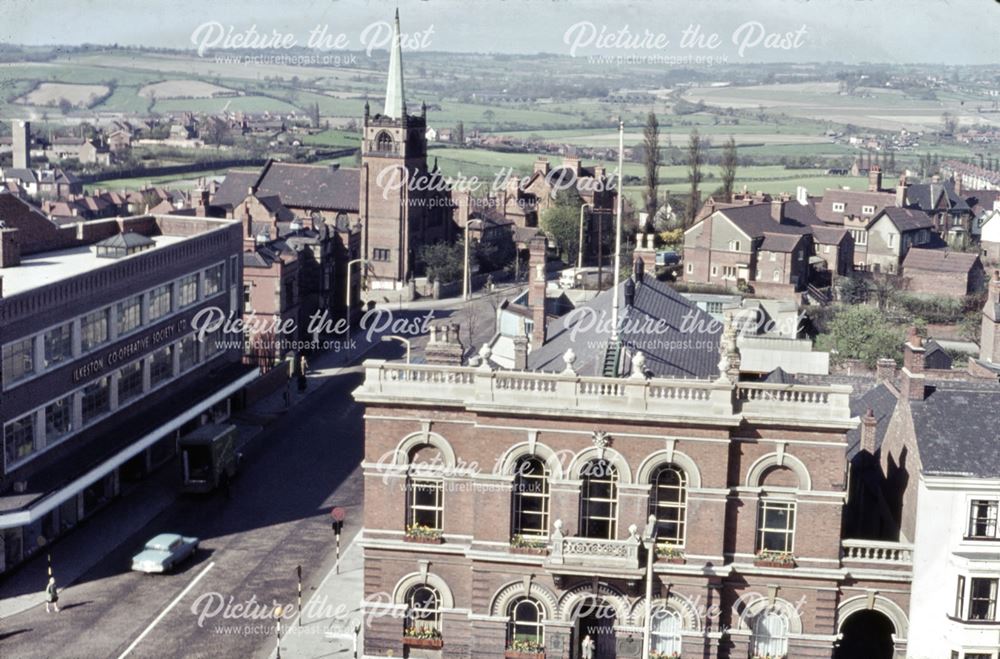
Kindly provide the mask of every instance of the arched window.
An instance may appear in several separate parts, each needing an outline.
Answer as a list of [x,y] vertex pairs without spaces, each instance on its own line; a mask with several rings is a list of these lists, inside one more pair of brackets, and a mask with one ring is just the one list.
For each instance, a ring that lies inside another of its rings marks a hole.
[[581,535],[585,537],[604,539],[615,539],[617,528],[617,488],[619,476],[617,470],[608,460],[596,459],[586,463],[581,472],[582,479],[581,498]]
[[416,630],[427,629],[440,631],[440,614],[441,599],[437,590],[430,586],[424,585],[418,585],[413,587],[407,592],[406,599],[405,630]]
[[755,618],[753,629],[753,642],[754,654],[760,656],[768,656],[783,657],[788,653],[788,619],[783,615],[774,611],[766,611]]
[[683,470],[672,464],[666,464],[656,469],[651,478],[652,488],[648,513],[656,517],[657,542],[673,545],[683,546],[685,541],[686,497],[687,477]]
[[652,650],[667,655],[681,652],[682,640],[681,641],[682,620],[679,612],[663,607],[657,607],[653,609],[651,622]]
[[393,149],[393,140],[391,136],[388,132],[382,131],[377,136],[375,146],[376,150],[382,152],[391,152]]
[[544,630],[543,626],[544,610],[538,601],[529,597],[522,597],[513,601],[508,609],[508,633],[507,644],[509,648],[526,652],[537,651],[544,646]]
[[549,471],[543,461],[536,457],[530,456],[521,459],[516,463],[512,495],[512,533],[516,535],[545,537],[548,533],[549,496]]

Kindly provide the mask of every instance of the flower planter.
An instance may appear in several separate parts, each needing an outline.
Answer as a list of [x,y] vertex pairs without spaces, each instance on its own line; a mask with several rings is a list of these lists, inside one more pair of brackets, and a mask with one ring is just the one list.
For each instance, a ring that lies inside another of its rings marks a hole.
[[512,546],[511,546],[510,549],[510,553],[514,554],[533,555],[544,556],[548,554],[548,549],[545,547]]
[[437,536],[438,537],[428,536],[404,536],[404,541],[407,542],[427,544],[443,544],[444,540],[443,537]]
[[665,563],[670,564],[686,564],[686,558],[682,556],[674,556],[670,557],[658,557],[657,562]]
[[759,559],[754,561],[754,565],[757,567],[778,568],[788,569],[795,568],[796,564],[794,560],[773,560]]
[[405,646],[434,649],[439,649],[443,647],[443,639],[435,638],[424,638],[408,637],[404,636],[403,641]]
[[512,650],[506,650],[504,655],[505,659],[545,659],[545,655],[544,652],[527,652]]

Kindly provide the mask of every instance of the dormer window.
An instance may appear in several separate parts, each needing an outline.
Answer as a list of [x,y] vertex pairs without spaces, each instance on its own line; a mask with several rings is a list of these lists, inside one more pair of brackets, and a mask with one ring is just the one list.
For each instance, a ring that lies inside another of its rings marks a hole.
[[875,211],[875,205],[863,205],[861,211],[863,215],[873,215]]
[[845,211],[845,203],[841,202],[833,202],[832,207],[833,212],[841,212],[841,213]]

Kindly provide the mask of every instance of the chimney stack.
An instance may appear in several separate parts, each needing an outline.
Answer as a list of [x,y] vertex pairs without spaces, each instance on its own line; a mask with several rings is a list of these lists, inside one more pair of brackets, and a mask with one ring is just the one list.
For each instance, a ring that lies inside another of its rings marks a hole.
[[528,342],[528,337],[521,335],[513,337],[513,349],[514,353],[513,362],[513,369],[521,371],[527,370]]
[[538,234],[531,241],[529,245],[529,307],[532,312],[533,325],[531,345],[533,349],[538,349],[546,341],[546,276],[547,240],[543,234]]
[[904,345],[904,363],[901,372],[900,393],[909,400],[923,400],[925,396],[925,386],[924,359],[926,350],[923,345],[923,339],[918,335],[915,327],[911,327],[907,341]]
[[962,194],[962,175],[956,174],[953,178],[954,190],[955,194],[959,196]]
[[464,350],[459,337],[460,327],[458,323],[450,322],[441,322],[431,326],[431,334],[425,350],[425,359],[427,364],[447,366],[462,366]]
[[796,200],[800,205],[804,206],[808,205],[808,189],[804,186],[797,186],[796,191]]
[[880,384],[885,383],[891,384],[894,383],[896,374],[896,363],[894,359],[890,358],[881,358],[877,360],[876,369],[876,382]]
[[1000,364],[1000,270],[994,270],[988,284],[986,300],[982,311],[980,345],[980,360],[995,364]]
[[878,192],[882,186],[882,174],[880,166],[874,164],[869,171],[868,178],[868,191],[873,192]]
[[784,214],[783,211],[783,204],[784,202],[779,199],[772,199],[770,203],[770,215],[773,220],[779,224],[782,222]]
[[647,234],[641,233],[636,234],[636,247],[634,251],[634,263],[642,262],[644,267],[644,271],[652,273],[655,272],[656,258],[656,253],[654,245],[655,234],[651,233]]
[[868,408],[866,414],[862,417],[861,422],[860,450],[866,452],[871,455],[874,455],[876,450],[876,435],[877,421],[871,408]]
[[895,191],[896,195],[896,206],[901,208],[906,206],[906,194],[907,184],[905,175],[901,175]]
[[13,153],[12,168],[30,169],[31,130],[29,121],[20,121],[14,120],[12,127],[12,145]]

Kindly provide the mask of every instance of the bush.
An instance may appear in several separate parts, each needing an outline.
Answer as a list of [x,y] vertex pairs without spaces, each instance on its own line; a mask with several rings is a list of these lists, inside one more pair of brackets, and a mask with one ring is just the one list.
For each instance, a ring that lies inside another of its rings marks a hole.
[[895,305],[900,308],[908,315],[915,319],[921,319],[931,324],[952,324],[960,322],[964,315],[965,304],[963,299],[959,299],[941,296],[920,296],[898,292],[894,299]]
[[890,357],[900,361],[902,340],[902,332],[891,324],[880,311],[872,307],[861,305],[839,307],[828,324],[828,332],[818,336],[816,343],[818,349],[831,352],[831,358],[836,363],[848,359],[860,360],[873,368],[879,358]]

